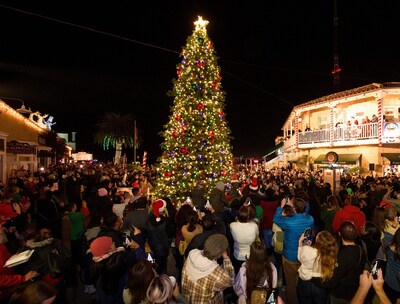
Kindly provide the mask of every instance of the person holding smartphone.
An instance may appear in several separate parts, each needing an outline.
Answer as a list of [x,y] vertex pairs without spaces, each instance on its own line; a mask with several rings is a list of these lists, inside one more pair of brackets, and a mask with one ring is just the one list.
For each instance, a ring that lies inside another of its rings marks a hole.
[[184,241],[183,253],[185,252],[188,245],[190,243],[194,236],[201,234],[203,232],[203,228],[201,224],[199,222],[199,216],[200,212],[193,209],[193,210],[189,211],[187,219],[188,221],[181,229],[182,234]]
[[318,233],[313,244],[307,242],[306,234],[308,227],[306,230],[301,236],[298,243],[299,247],[298,252],[298,259],[301,265],[298,271],[299,275],[299,279],[297,287],[297,291],[299,302],[301,304],[303,303],[326,304],[328,300],[328,290],[315,283],[312,279],[315,278],[320,278],[320,280],[325,281],[331,278],[334,272],[338,247],[336,239],[330,232],[324,230]]
[[350,304],[364,303],[370,289],[371,285],[372,285],[379,300],[379,303],[384,304],[388,304],[395,303],[390,300],[386,294],[383,287],[384,283],[382,271],[380,268],[377,271],[377,277],[375,278],[366,270],[360,275],[359,286],[355,295],[351,301]]
[[385,254],[386,254],[387,262],[386,272],[384,277],[385,281],[384,288],[385,292],[390,299],[392,303],[399,303],[400,297],[400,229],[397,229],[393,237],[388,244],[384,244]]
[[341,239],[340,244],[340,248],[337,254],[336,265],[333,275],[330,279],[324,281],[320,280],[319,283],[330,290],[330,304],[338,304],[350,301],[356,293],[359,286],[358,279],[360,274],[362,274],[368,257],[362,247],[355,243],[358,236],[358,231],[354,223],[350,221],[345,221],[340,225],[339,234]]
[[[298,255],[298,246],[300,237],[306,228],[312,228],[314,224],[314,218],[310,215],[305,214],[306,205],[306,201],[295,196],[293,199],[289,199],[287,203],[285,198],[282,199],[281,204],[276,210],[273,221],[284,231],[283,252],[282,263],[287,285],[285,290],[286,300],[285,302],[289,304],[295,304],[297,298],[296,291],[298,280],[298,270],[300,266],[300,263],[297,257]],[[293,207],[293,214],[289,217],[284,216],[282,213],[283,208],[286,204]]]

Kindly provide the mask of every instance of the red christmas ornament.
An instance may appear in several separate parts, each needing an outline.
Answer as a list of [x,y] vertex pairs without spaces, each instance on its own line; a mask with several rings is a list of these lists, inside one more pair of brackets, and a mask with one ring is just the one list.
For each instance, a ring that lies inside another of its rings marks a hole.
[[181,118],[178,114],[176,117],[175,115],[175,120],[179,122],[181,119]]
[[178,69],[177,72],[178,76],[179,76],[183,73],[182,69]]
[[172,173],[170,171],[166,171],[165,173],[165,177],[171,177],[172,175]]
[[217,84],[214,82],[213,81],[211,85],[215,90],[217,88]]
[[172,137],[175,138],[176,138],[178,134],[176,133],[178,132],[174,131],[172,133]]
[[188,149],[184,147],[183,147],[181,148],[180,148],[179,152],[182,154],[188,154]]
[[219,116],[223,116],[224,114],[225,113],[221,110],[219,110],[218,113]]
[[213,44],[210,40],[208,46],[211,50],[213,48]]
[[197,65],[199,68],[203,68],[205,64],[205,62],[201,60],[202,61],[199,61],[198,60]]
[[214,140],[215,138],[215,134],[212,130],[209,134],[210,139]]
[[200,102],[200,104],[199,102],[196,106],[196,109],[200,111],[204,108],[204,104]]

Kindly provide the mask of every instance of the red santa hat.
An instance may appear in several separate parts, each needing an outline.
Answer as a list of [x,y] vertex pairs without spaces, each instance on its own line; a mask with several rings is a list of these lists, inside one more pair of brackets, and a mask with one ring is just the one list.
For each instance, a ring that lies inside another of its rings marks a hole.
[[162,199],[157,199],[159,200],[154,201],[152,205],[153,214],[155,215],[157,223],[161,221],[160,213],[163,212],[166,207],[166,201]]
[[249,186],[250,189],[256,191],[258,190],[258,181],[257,177],[253,177],[253,178]]
[[236,173],[234,173],[232,178],[231,183],[239,183],[239,181]]

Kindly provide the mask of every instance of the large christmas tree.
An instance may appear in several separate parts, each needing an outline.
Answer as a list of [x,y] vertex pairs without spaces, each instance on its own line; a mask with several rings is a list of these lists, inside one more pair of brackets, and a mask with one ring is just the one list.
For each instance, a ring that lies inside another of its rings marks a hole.
[[180,55],[182,59],[177,65],[177,79],[173,79],[173,89],[170,93],[174,100],[169,121],[164,127],[164,131],[159,134],[165,139],[161,145],[163,153],[158,160],[158,174],[156,192],[157,196],[164,195],[180,200],[189,195],[191,191],[197,184],[202,185],[207,195],[219,180],[227,182],[232,174],[232,148],[230,144],[231,133],[226,120],[224,111],[225,93],[222,89],[221,82],[220,68],[217,64],[217,56],[212,42],[208,37],[206,27],[208,21],[204,20],[199,16],[192,35],[187,38],[187,42]]

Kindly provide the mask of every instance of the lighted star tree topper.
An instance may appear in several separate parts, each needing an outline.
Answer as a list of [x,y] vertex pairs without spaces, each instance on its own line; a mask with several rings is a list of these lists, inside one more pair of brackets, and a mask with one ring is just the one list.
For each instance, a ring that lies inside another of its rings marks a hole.
[[177,79],[173,79],[173,89],[169,93],[174,99],[169,120],[160,134],[164,139],[161,145],[162,153],[157,165],[158,174],[156,192],[158,196],[166,195],[177,200],[181,200],[188,196],[193,188],[197,185],[202,185],[207,195],[219,180],[225,182],[229,181],[233,171],[232,158],[231,133],[224,113],[225,103],[225,93],[222,88],[221,81],[220,68],[217,63],[217,56],[212,42],[208,36],[206,28],[208,21],[204,20],[199,16],[192,35],[187,38],[187,42],[180,55],[181,60],[177,65]]

